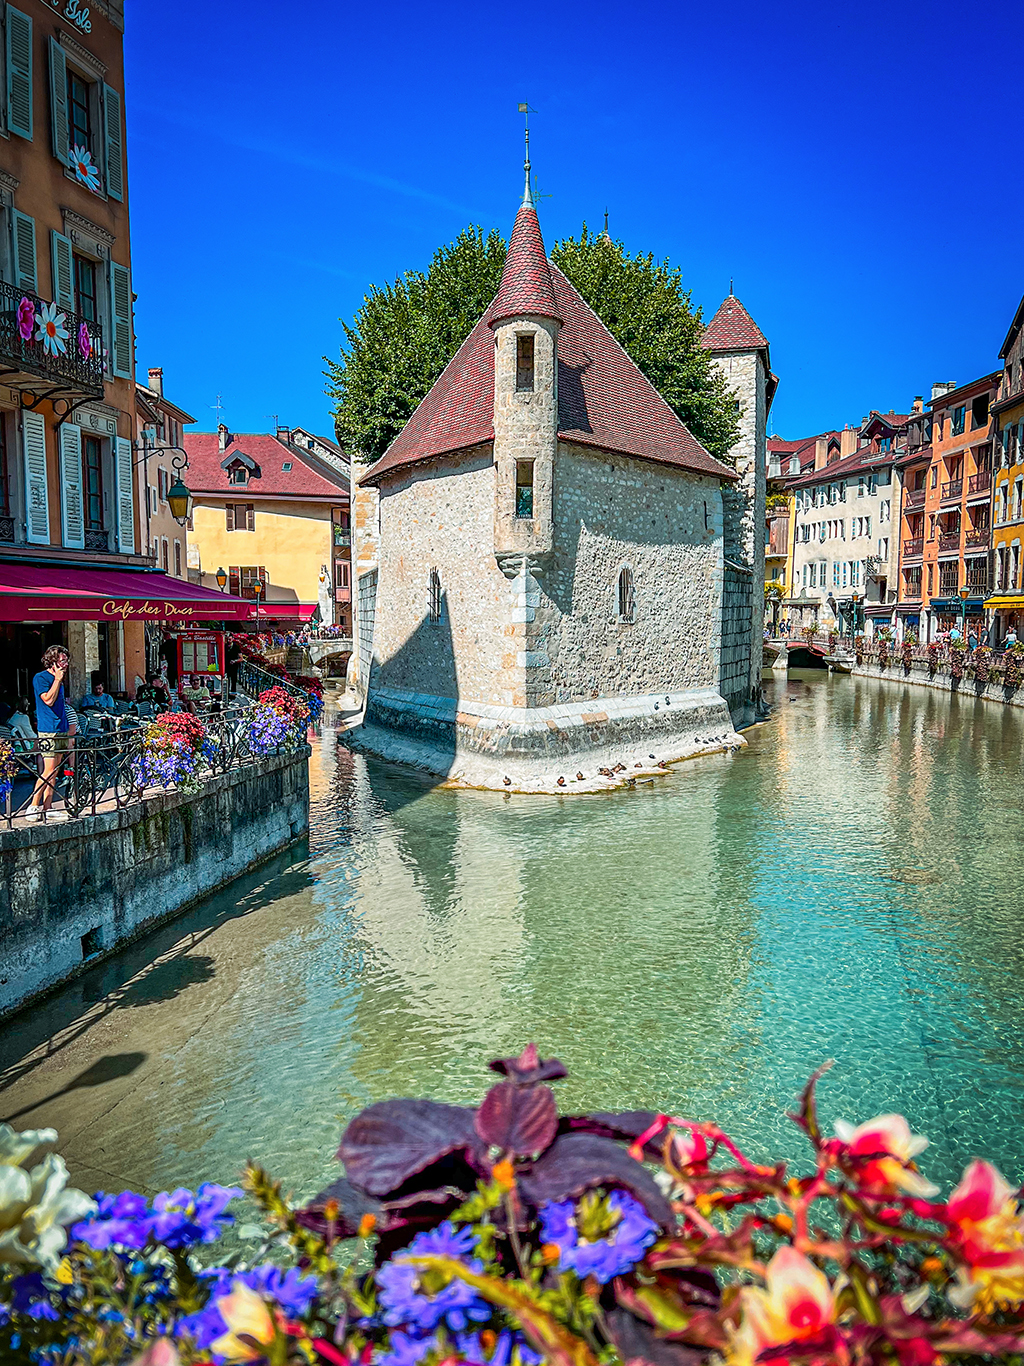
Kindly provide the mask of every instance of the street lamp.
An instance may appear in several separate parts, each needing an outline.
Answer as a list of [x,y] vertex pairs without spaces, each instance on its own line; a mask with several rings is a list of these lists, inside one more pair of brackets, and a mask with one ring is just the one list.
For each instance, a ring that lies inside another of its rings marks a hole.
[[850,620],[850,636],[852,645],[855,638],[859,617],[859,595],[853,592],[851,595]]
[[959,589],[962,606],[962,619],[961,636],[964,643],[966,643],[967,637],[966,625],[967,615],[967,600],[970,592],[969,588],[966,584]]
[[226,572],[221,566],[216,572],[215,578],[219,589],[223,592],[226,586],[228,577]]
[[257,634],[259,634],[259,621],[260,599],[263,589],[262,579],[258,579],[252,582],[252,590],[254,594],[256,605],[256,618]]

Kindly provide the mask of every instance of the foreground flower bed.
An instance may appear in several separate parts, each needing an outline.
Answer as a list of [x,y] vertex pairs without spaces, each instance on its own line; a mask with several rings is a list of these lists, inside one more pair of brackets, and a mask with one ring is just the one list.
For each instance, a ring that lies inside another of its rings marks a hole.
[[542,1360],[568,1366],[645,1362],[655,1366],[725,1366],[1020,1361],[1024,1352],[1024,1226],[1016,1194],[991,1165],[975,1160],[945,1202],[915,1165],[926,1144],[898,1114],[821,1131],[812,1078],[793,1117],[808,1139],[813,1159],[803,1174],[753,1162],[715,1124],[643,1111],[559,1116],[551,1086],[566,1070],[531,1047],[490,1065],[502,1076],[476,1110],[424,1100],[394,1100],[372,1105],[347,1126],[338,1154],[346,1174],[304,1207],[293,1207],[265,1171],[250,1164],[243,1181],[263,1215],[265,1235],[252,1257],[217,1252],[241,1189],[210,1185],[146,1198],[131,1192],[90,1198],[68,1188],[65,1164],[52,1154],[29,1168],[32,1152],[57,1140],[52,1129],[19,1135],[0,1125],[0,1361],[118,1363],[266,1362],[401,1366],[534,1366]]

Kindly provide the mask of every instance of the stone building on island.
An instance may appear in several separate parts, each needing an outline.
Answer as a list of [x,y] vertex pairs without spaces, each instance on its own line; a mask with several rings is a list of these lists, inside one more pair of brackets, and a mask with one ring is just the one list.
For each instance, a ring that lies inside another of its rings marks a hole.
[[355,498],[356,638],[352,678],[366,697],[364,724],[345,741],[471,785],[522,790],[578,790],[608,785],[606,770],[680,758],[741,743],[735,728],[752,720],[761,670],[765,417],[773,388],[766,342],[736,299],[725,302],[738,327],[720,327],[722,309],[708,330],[707,345],[735,384],[743,418],[737,469],[712,457],[676,416],[565,277],[546,257],[528,176],[497,296],[386,453],[362,475]]

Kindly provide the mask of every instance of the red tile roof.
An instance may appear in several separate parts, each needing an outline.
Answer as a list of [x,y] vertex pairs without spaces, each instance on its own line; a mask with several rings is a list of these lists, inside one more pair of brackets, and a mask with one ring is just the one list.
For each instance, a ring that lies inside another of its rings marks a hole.
[[[184,446],[189,456],[189,467],[183,478],[194,493],[232,494],[241,499],[254,495],[329,498],[337,500],[349,490],[346,478],[308,452],[296,446],[283,444],[270,434],[231,434],[227,448],[221,452],[217,433],[189,433],[184,435]],[[245,486],[231,484],[225,463],[236,453],[246,455],[258,467]],[[286,471],[283,466],[290,463],[291,469]]]
[[487,318],[492,327],[502,320],[529,315],[561,319],[556,305],[554,291],[536,211],[532,203],[524,203],[518,210],[498,292],[488,311]]
[[851,454],[818,470],[810,469],[791,479],[788,483],[788,487],[802,487],[821,482],[829,482],[854,474],[894,463],[899,453],[894,451],[872,453],[870,446],[864,446]]
[[[564,321],[558,336],[559,436],[572,442],[727,479],[736,479],[735,472],[711,456],[683,424],[561,272],[549,264],[555,310]],[[382,458],[363,477],[362,482],[372,484],[389,471],[493,440],[494,341],[489,326],[495,310],[492,306],[471,333]]]
[[768,341],[738,298],[731,294],[726,297],[706,329],[701,344],[706,350],[721,351],[768,348]]

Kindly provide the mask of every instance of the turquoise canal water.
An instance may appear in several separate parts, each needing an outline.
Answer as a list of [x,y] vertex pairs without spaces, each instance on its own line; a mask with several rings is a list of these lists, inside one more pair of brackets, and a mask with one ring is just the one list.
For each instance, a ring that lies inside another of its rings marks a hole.
[[564,1106],[660,1107],[721,1122],[755,1154],[799,1155],[802,1141],[785,1116],[807,1075],[826,1058],[836,1060],[820,1091],[826,1121],[900,1110],[933,1144],[922,1165],[937,1181],[950,1182],[972,1155],[984,1153],[1019,1180],[1024,1093],[1021,712],[979,702],[819,672],[774,685],[775,720],[751,733],[747,750],[682,765],[651,789],[550,799],[440,790],[419,776],[339,750],[328,725],[313,752],[311,847],[261,871],[8,1026],[0,1041],[0,1115],[58,1126],[71,1168],[83,1185],[131,1184],[150,1191],[185,1181],[233,1178],[247,1156],[256,1155],[297,1194],[310,1193],[335,1172],[332,1157],[344,1121],[367,1102],[404,1092],[466,1102],[482,1093],[487,1060],[535,1040],[571,1068],[560,1093]]

